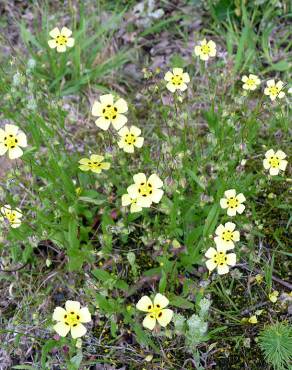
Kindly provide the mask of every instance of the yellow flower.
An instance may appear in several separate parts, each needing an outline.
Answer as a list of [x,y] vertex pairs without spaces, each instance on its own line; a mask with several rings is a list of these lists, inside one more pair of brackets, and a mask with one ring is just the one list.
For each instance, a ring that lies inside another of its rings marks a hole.
[[173,68],[173,72],[168,71],[165,75],[164,80],[168,82],[166,86],[168,90],[172,92],[173,94],[176,90],[185,91],[187,88],[187,83],[191,82],[190,81],[190,78],[188,73],[184,72],[182,68]]
[[279,150],[275,153],[273,149],[269,149],[265,154],[265,158],[266,157],[263,161],[263,165],[266,170],[270,169],[269,170],[270,175],[275,176],[273,175],[278,175],[280,170],[285,171],[286,167],[288,163],[284,158],[286,158],[286,154],[283,151]]
[[261,82],[259,78],[255,75],[251,74],[247,77],[246,75],[242,77],[241,81],[244,82],[243,86],[242,86],[244,90],[255,90],[260,83]]
[[248,320],[248,322],[252,324],[256,324],[258,321],[256,315],[251,316]]
[[137,204],[137,198],[135,199],[131,198],[129,194],[124,194],[122,197],[122,206],[127,206],[131,204],[130,211],[132,213],[134,213],[142,211],[142,207],[138,205]]
[[214,239],[216,245],[221,247],[225,249],[225,250],[229,250],[234,248],[234,242],[236,242],[240,240],[240,236],[239,231],[234,230],[236,226],[235,224],[231,222],[227,222],[224,226],[221,224],[218,226],[215,232],[217,236]]
[[79,160],[79,164],[80,164],[79,168],[83,171],[89,171],[89,170],[95,173],[99,173],[103,170],[108,170],[110,167],[110,163],[106,162],[103,162],[104,157],[99,155],[93,154],[90,157],[90,159],[86,158],[83,158]]
[[269,294],[269,298],[271,302],[276,303],[278,299],[279,292],[277,291],[273,291],[273,292]]
[[73,47],[75,42],[74,38],[70,37],[72,35],[72,31],[64,26],[61,30],[61,32],[57,27],[52,30],[49,34],[52,38],[52,39],[48,41],[48,43],[49,47],[53,49],[56,48],[57,52],[65,52],[67,47]]
[[108,130],[111,122],[113,126],[116,130],[120,129],[125,125],[127,121],[127,117],[122,113],[126,113],[128,110],[128,106],[125,100],[121,98],[114,102],[114,96],[112,94],[108,94],[100,96],[100,102],[95,101],[92,108],[92,115],[99,117],[95,122],[97,126],[103,130]]
[[210,272],[211,272],[217,267],[218,274],[221,275],[225,274],[229,272],[229,266],[234,266],[236,263],[236,255],[237,254],[233,253],[226,254],[226,250],[217,246],[217,251],[215,248],[211,247],[209,248],[205,254],[205,255],[208,259],[206,262],[206,266],[209,271]]
[[148,296],[143,296],[136,305],[136,308],[141,311],[148,313],[144,319],[142,325],[146,328],[153,330],[156,324],[156,320],[162,327],[166,327],[172,319],[173,315],[173,311],[169,309],[164,308],[169,305],[169,300],[162,294],[158,293],[154,298],[153,304],[151,300]]
[[137,205],[141,207],[147,207],[147,208],[151,206],[152,202],[159,203],[162,197],[164,192],[160,189],[163,185],[163,183],[160,179],[156,174],[152,174],[147,181],[145,173],[139,173],[133,176],[134,184],[130,185],[127,190],[129,195],[132,199],[137,199]]
[[242,204],[246,199],[242,193],[236,195],[236,193],[235,189],[231,189],[224,192],[225,198],[220,199],[220,205],[222,209],[227,209],[227,215],[230,216],[235,216],[236,214],[237,213],[242,214],[245,208],[246,207]]
[[87,307],[80,308],[80,303],[76,301],[70,301],[70,300],[65,303],[65,310],[61,307],[56,307],[53,314],[53,320],[57,321],[57,324],[54,325],[54,329],[60,336],[65,337],[71,329],[71,334],[74,339],[84,336],[87,331],[85,327],[82,323],[89,323],[91,320],[91,315]]
[[122,138],[121,139],[118,143],[118,146],[128,153],[134,153],[134,147],[141,148],[143,145],[144,139],[145,138],[141,137],[140,138],[141,130],[135,126],[131,126],[129,130],[127,127],[123,127],[120,131],[119,129],[118,135]]
[[255,277],[256,282],[259,284],[261,284],[263,281],[263,275],[259,274],[258,273]]
[[0,220],[3,221],[7,220],[10,224],[12,228],[18,228],[21,224],[22,213],[20,209],[19,208],[13,209],[12,209],[10,205],[4,205],[0,210]]
[[211,40],[207,42],[206,39],[203,40],[199,42],[200,45],[195,46],[195,47],[194,51],[196,56],[199,56],[201,60],[207,61],[210,57],[215,57],[216,55],[216,43]]
[[17,126],[9,124],[5,124],[5,130],[4,130],[0,128],[0,155],[4,155],[8,150],[8,157],[11,159],[15,159],[21,157],[23,154],[23,150],[19,147],[25,147],[27,146],[27,142],[26,135],[22,132],[21,132]]
[[279,82],[275,83],[275,80],[270,80],[268,81],[267,82],[267,86],[264,91],[264,94],[269,96],[272,101],[273,101],[277,98],[281,99],[282,98],[286,95],[285,94],[282,90],[283,86],[284,85],[282,81],[277,81]]

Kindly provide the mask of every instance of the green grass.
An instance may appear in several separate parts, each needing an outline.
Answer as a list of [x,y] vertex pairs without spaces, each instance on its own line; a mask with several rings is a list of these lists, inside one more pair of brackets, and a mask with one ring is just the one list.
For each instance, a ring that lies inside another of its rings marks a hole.
[[[15,20],[21,39],[13,59],[2,57],[0,72],[0,91],[2,98],[0,118],[1,129],[8,122],[18,125],[27,135],[29,145],[21,159],[16,162],[0,157],[7,166],[0,169],[0,203],[20,207],[24,215],[21,228],[13,229],[2,223],[0,232],[1,294],[0,340],[4,345],[0,355],[11,360],[7,368],[24,369],[88,369],[95,365],[127,366],[131,369],[156,369],[209,368],[213,362],[218,369],[243,369],[247,362],[252,370],[287,362],[289,338],[284,337],[281,348],[271,351],[270,334],[277,326],[269,326],[277,319],[280,330],[288,316],[289,290],[289,229],[291,225],[291,208],[288,201],[291,188],[291,169],[271,178],[263,168],[264,153],[270,148],[281,149],[289,156],[289,97],[272,102],[262,93],[267,79],[274,78],[288,83],[289,48],[288,9],[284,1],[281,9],[270,3],[252,7],[244,2],[236,2],[229,8],[223,0],[200,10],[202,25],[195,39],[215,38],[220,54],[205,65],[194,56],[182,57],[178,50],[171,56],[169,64],[139,80],[129,79],[123,69],[128,62],[135,63],[140,71],[151,58],[143,47],[146,37],[148,44],[165,36],[186,41],[193,39],[187,27],[178,21],[198,16],[195,5],[186,13],[183,5],[170,13],[171,3],[162,2],[166,15],[145,29],[137,29],[137,24],[127,24],[128,30],[138,31],[134,44],[122,42],[118,35],[132,7],[124,2],[89,2],[89,7],[67,8],[33,3],[30,9],[36,18],[29,27],[25,21]],[[233,218],[242,237],[235,247],[238,265],[226,275],[208,274],[204,254],[214,243],[212,238],[218,225],[231,221],[219,204],[225,190],[234,188],[246,196],[244,213]],[[96,127],[91,111],[93,101],[107,91],[119,94],[129,103],[128,122],[141,128],[145,143],[134,155],[125,153],[117,147],[118,135],[113,129],[105,132]],[[69,299],[80,301],[89,308],[94,320],[90,325],[80,349],[69,336],[61,339],[54,336],[52,311]],[[140,172],[157,173],[163,181],[164,196],[158,204],[135,215],[121,205],[121,198],[131,183],[133,175]],[[142,327],[143,315],[134,306],[143,295],[153,295],[158,292],[166,295],[175,314],[173,322],[164,329],[152,332]],[[73,32],[76,45],[66,53],[58,54],[47,46],[48,32],[64,19]],[[165,72],[173,66],[183,66],[191,77],[187,92],[172,100],[163,80]],[[98,174],[80,172],[77,162],[91,153],[103,154],[111,169]],[[263,82],[255,92],[243,95],[241,75],[255,73]],[[260,309],[264,310],[254,326],[243,321]],[[276,303],[269,302],[268,294],[277,289],[281,295]],[[254,276],[260,273],[264,282],[257,283]],[[154,355],[150,363],[143,361],[147,355]],[[27,65],[32,58],[36,64],[33,69]]]

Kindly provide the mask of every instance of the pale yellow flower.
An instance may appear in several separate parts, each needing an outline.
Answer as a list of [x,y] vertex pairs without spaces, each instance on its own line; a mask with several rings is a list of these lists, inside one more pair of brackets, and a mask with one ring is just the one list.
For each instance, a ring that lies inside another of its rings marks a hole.
[[126,113],[128,111],[128,107],[127,103],[124,99],[120,98],[114,103],[114,96],[111,94],[106,94],[101,96],[100,97],[100,101],[95,101],[92,108],[92,115],[99,117],[95,122],[97,126],[103,130],[108,130],[111,123],[116,130],[120,130],[127,122],[127,117],[122,113]]
[[118,146],[128,153],[134,153],[134,149],[135,147],[140,148],[143,146],[144,138],[140,136],[141,132],[141,130],[135,126],[131,126],[130,129],[126,127],[124,127],[120,130],[119,130],[118,134],[121,138],[119,142],[118,141]]
[[156,324],[156,320],[162,327],[166,327],[172,319],[173,315],[173,311],[165,308],[169,305],[169,300],[162,294],[158,293],[154,298],[154,302],[147,296],[143,296],[136,305],[136,308],[141,311],[148,313],[144,319],[142,325],[150,330],[153,330]]
[[260,86],[261,81],[260,80],[256,75],[251,74],[248,76],[243,76],[241,80],[242,80],[243,84],[244,83],[242,87],[243,87],[244,90],[254,90],[256,89],[259,84]]
[[215,236],[214,240],[217,246],[220,246],[226,250],[229,250],[234,248],[235,247],[234,242],[236,242],[240,240],[240,232],[235,230],[236,225],[235,224],[231,222],[227,222],[224,226],[222,224],[218,226],[215,232],[216,234],[216,238]]
[[278,81],[276,84],[274,79],[267,81],[267,86],[264,91],[264,94],[269,96],[272,101],[273,101],[277,98],[282,99],[285,95],[286,94],[282,91],[284,84],[282,81]]
[[79,164],[80,164],[79,168],[83,171],[91,171],[98,174],[103,170],[108,170],[110,167],[110,163],[106,162],[103,162],[104,158],[104,157],[100,155],[92,154],[90,157],[90,159],[86,158],[83,158],[79,160]]
[[258,322],[257,317],[258,316],[255,315],[251,316],[248,320],[248,322],[252,324],[256,324]]
[[242,204],[246,199],[242,193],[236,195],[236,193],[235,189],[231,189],[224,192],[225,198],[220,199],[220,204],[221,208],[226,209],[227,209],[227,215],[232,217],[236,215],[236,213],[242,214],[245,208],[246,207]]
[[173,94],[176,90],[185,91],[187,88],[187,83],[191,82],[190,81],[190,78],[188,73],[184,72],[182,68],[173,68],[173,72],[168,71],[165,75],[164,80],[168,82],[166,86],[168,90],[172,92]]
[[17,126],[9,124],[6,124],[4,130],[0,128],[0,155],[4,155],[7,151],[8,153],[8,157],[11,159],[15,159],[20,157],[23,155],[23,151],[20,147],[26,147],[27,145],[27,141],[26,136],[22,131],[21,132]]
[[225,274],[229,272],[229,266],[234,266],[236,263],[236,255],[235,253],[231,253],[227,254],[225,249],[218,246],[217,247],[217,251],[215,248],[211,247],[209,248],[205,254],[205,255],[208,259],[206,262],[206,266],[210,273],[216,268],[217,268],[218,274],[221,275]]
[[61,31],[56,27],[48,34],[53,38],[47,42],[50,48],[56,48],[57,52],[65,52],[67,47],[71,48],[72,47],[74,46],[74,42],[75,42],[74,38],[70,37],[72,35],[72,31],[64,26],[61,30]]
[[53,314],[53,320],[57,321],[57,324],[54,325],[54,329],[60,336],[64,337],[71,331],[72,338],[75,339],[84,336],[87,330],[83,323],[89,323],[91,320],[91,315],[87,307],[80,308],[80,303],[76,301],[70,301],[70,300],[65,303],[65,310],[61,307],[56,307]]
[[263,280],[263,275],[259,274],[258,273],[255,277],[255,279],[258,284],[262,284]]
[[216,43],[211,40],[207,42],[205,38],[204,40],[200,41],[199,40],[199,45],[195,46],[195,47],[194,51],[196,56],[199,56],[201,60],[207,61],[210,57],[215,57],[216,55]]
[[278,175],[280,170],[285,171],[286,167],[288,163],[286,159],[285,161],[286,155],[283,151],[279,150],[275,153],[273,149],[269,149],[265,154],[265,158],[266,157],[263,161],[263,165],[266,170],[269,170],[270,175],[275,176],[273,175]]
[[4,205],[0,210],[0,221],[8,221],[12,228],[18,228],[21,224],[22,213],[20,209],[19,208],[13,209],[12,208],[10,205]]
[[269,295],[269,300],[274,303],[276,303],[278,299],[279,292],[275,290],[276,291],[271,292]]
[[163,185],[163,183],[159,177],[155,174],[150,175],[148,181],[144,173],[139,173],[133,176],[134,184],[130,185],[127,190],[129,195],[132,199],[137,199],[137,205],[141,207],[150,207],[153,202],[158,204],[162,197],[164,192],[160,189]]
[[124,194],[122,197],[122,206],[126,206],[131,205],[130,210],[131,213],[136,213],[142,211],[142,207],[138,205],[137,204],[137,198],[135,199],[131,198],[129,194]]

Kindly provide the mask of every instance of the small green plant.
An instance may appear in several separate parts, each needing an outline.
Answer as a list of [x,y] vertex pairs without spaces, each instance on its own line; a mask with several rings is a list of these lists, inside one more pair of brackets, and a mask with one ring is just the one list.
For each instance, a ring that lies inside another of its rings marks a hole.
[[274,369],[279,370],[283,370],[292,369],[291,363],[292,359],[292,327],[284,323],[279,322],[267,327],[261,331],[259,338],[259,345],[264,354],[267,362],[272,365]]

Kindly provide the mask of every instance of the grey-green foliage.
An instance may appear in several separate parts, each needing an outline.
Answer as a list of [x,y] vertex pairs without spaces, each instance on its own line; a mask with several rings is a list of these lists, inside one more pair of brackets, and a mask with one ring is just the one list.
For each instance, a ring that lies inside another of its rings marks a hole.
[[196,353],[196,346],[200,343],[208,339],[207,337],[208,323],[208,314],[211,302],[208,298],[202,298],[199,304],[199,308],[198,313],[194,314],[187,319],[183,315],[179,314],[175,315],[174,319],[174,323],[176,334],[185,336],[185,342],[188,349],[191,353]]
[[292,327],[287,324],[283,322],[279,322],[274,324],[267,327],[260,332],[259,339],[259,345],[264,354],[266,361],[276,370],[292,370]]

